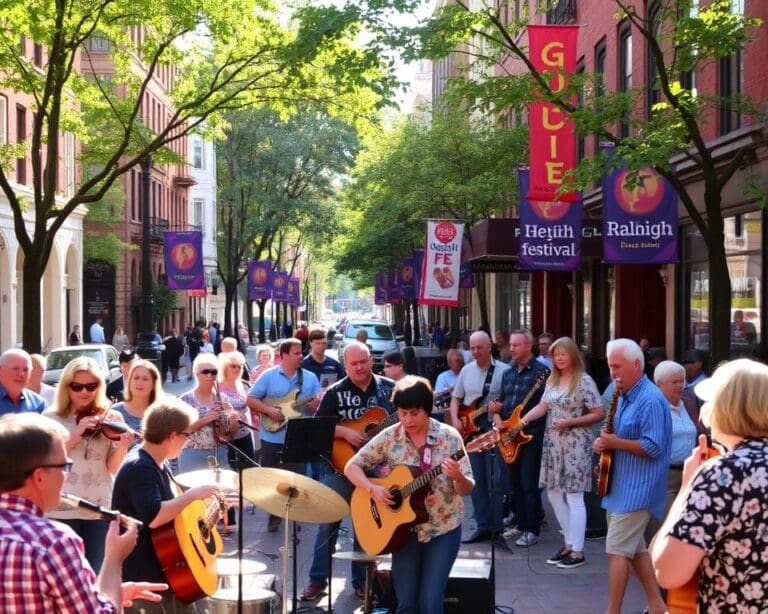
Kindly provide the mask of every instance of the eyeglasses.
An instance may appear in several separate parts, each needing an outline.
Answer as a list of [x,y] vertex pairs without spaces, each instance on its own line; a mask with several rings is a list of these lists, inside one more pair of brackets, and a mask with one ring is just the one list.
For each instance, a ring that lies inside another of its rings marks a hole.
[[208,375],[215,376],[219,373],[217,369],[202,369],[199,373],[204,375]]
[[188,432],[182,431],[183,432],[179,432],[179,434],[184,436],[188,438],[193,434],[192,432]]
[[99,383],[92,383],[82,384],[84,383],[71,382],[69,385],[70,389],[75,392],[79,392],[83,390],[87,390],[89,392],[93,392],[99,387]]
[[73,461],[69,460],[65,462],[58,464],[41,464],[34,467],[27,471],[27,475],[31,475],[37,468],[56,468],[62,470],[67,475],[71,470],[73,465]]

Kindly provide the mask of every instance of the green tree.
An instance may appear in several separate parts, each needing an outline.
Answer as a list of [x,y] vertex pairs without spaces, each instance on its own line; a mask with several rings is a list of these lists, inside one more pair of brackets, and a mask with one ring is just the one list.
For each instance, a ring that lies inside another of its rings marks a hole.
[[[0,186],[13,214],[15,233],[24,254],[23,277],[23,345],[32,352],[40,349],[41,280],[58,230],[77,207],[99,202],[119,177],[150,155],[160,164],[178,160],[170,152],[170,144],[204,124],[216,129],[220,112],[256,104],[269,104],[286,112],[299,100],[314,100],[332,107],[335,113],[356,116],[363,100],[369,105],[381,104],[395,83],[385,72],[376,51],[348,44],[357,31],[342,14],[311,7],[296,11],[289,27],[283,26],[285,14],[266,0],[191,0],[179,3],[154,0],[43,0],[28,2],[9,0],[0,7],[0,87],[30,95],[34,109],[32,128],[25,142],[0,145]],[[82,165],[91,170],[70,195],[64,196],[56,187],[56,163],[61,156],[59,136],[70,131],[83,146]],[[170,83],[168,93],[174,109],[165,117],[155,119],[152,127],[143,123],[151,117],[144,98],[160,82]],[[31,198],[24,198],[10,173],[16,159],[27,154],[31,160]],[[41,45],[45,51],[42,66],[18,53],[20,36]],[[104,76],[105,60],[111,67],[111,77]]]
[[[649,85],[659,98],[648,118],[645,102],[648,91],[640,86],[625,92],[606,91],[601,75],[572,75],[570,87],[556,94],[547,86],[547,75],[535,71],[518,36],[531,18],[526,11],[516,20],[505,23],[506,2],[471,4],[465,0],[451,0],[416,28],[391,28],[382,18],[382,11],[410,8],[403,0],[374,1],[362,12],[373,25],[371,29],[381,33],[380,42],[403,48],[407,57],[443,58],[455,51],[466,60],[466,71],[454,81],[450,98],[462,100],[470,112],[494,113],[536,99],[547,99],[573,118],[579,135],[593,134],[615,145],[615,152],[634,169],[649,165],[671,182],[683,206],[703,238],[709,254],[709,287],[718,289],[709,295],[710,351],[713,364],[730,356],[729,333],[731,290],[724,245],[723,194],[753,152],[753,145],[742,146],[724,164],[705,139],[705,125],[721,108],[760,119],[759,105],[739,95],[723,98],[686,88],[680,75],[689,75],[715,62],[732,57],[749,44],[755,30],[763,25],[759,19],[734,12],[732,0],[714,0],[700,5],[692,0],[663,0],[658,3],[658,12],[650,16],[628,0],[612,0],[617,21],[627,20],[649,49],[655,79]],[[580,164],[574,176],[577,188],[591,187],[606,170],[606,161],[599,155]],[[671,170],[674,157],[703,179],[703,196],[695,196],[688,185]],[[523,67],[523,74],[511,74],[505,69],[510,58]],[[765,192],[756,193],[755,186],[745,185],[745,191],[764,200]],[[539,1],[535,10],[542,15],[552,3]],[[629,137],[623,137],[616,127],[629,126]],[[577,94],[581,94],[582,106],[571,103]],[[697,200],[703,199],[703,212],[697,206]]]

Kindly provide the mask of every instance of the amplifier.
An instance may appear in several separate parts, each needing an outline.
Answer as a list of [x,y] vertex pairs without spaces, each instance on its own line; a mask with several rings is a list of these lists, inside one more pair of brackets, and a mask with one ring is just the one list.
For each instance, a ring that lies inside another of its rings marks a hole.
[[[493,614],[495,606],[495,599],[492,593],[491,576],[491,561],[487,559],[475,559],[457,558],[451,570],[444,598],[444,614],[464,614],[470,610],[475,614]],[[378,565],[375,576],[375,591],[379,606],[395,612],[396,600],[391,582],[391,560],[387,560]]]

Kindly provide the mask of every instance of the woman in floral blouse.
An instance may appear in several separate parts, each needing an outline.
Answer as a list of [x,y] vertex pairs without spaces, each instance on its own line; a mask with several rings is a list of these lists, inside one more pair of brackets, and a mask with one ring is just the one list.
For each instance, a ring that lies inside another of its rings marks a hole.
[[397,410],[401,422],[384,430],[365,445],[346,465],[345,474],[353,484],[370,492],[371,496],[382,503],[390,505],[394,502],[388,489],[369,480],[365,474],[381,463],[389,466],[408,465],[426,471],[440,464],[443,472],[430,482],[431,491],[425,496],[425,503],[429,516],[427,521],[414,527],[403,546],[392,555],[392,579],[398,602],[397,612],[432,614],[444,611],[442,603],[450,571],[457,555],[460,545],[463,505],[461,497],[470,494],[474,486],[471,468],[462,439],[455,429],[430,418],[435,397],[428,381],[421,377],[408,376],[397,382],[391,399]]
[[696,395],[706,401],[701,411],[702,421],[710,426],[715,439],[729,450],[727,454],[705,461],[700,449],[705,443],[704,435],[684,465],[681,491],[650,548],[657,578],[662,587],[672,588],[681,586],[699,571],[697,606],[699,612],[716,613],[738,612],[759,613],[768,611],[768,462],[768,366],[741,358],[721,366],[710,379],[703,381],[695,387]]

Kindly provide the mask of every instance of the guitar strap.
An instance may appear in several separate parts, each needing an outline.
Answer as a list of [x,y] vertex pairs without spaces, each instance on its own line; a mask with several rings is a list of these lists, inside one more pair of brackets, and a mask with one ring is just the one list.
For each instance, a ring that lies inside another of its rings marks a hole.
[[489,394],[492,380],[495,368],[495,363],[492,361],[487,372],[484,384],[483,386],[482,399],[485,400]]

